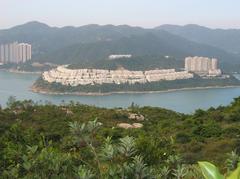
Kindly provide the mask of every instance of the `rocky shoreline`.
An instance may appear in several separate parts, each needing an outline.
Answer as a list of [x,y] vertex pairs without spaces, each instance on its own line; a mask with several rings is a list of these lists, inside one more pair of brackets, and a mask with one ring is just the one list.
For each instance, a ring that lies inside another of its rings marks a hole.
[[199,87],[185,88],[173,89],[154,91],[120,91],[113,92],[101,93],[93,92],[95,93],[77,92],[55,92],[50,90],[42,89],[44,88],[39,88],[34,85],[30,88],[30,92],[31,91],[35,93],[45,94],[52,95],[68,95],[85,96],[104,96],[116,94],[144,94],[159,93],[163,93],[179,91],[196,90],[213,89],[218,89],[231,88],[235,88],[240,87],[240,85],[222,86],[215,86]]

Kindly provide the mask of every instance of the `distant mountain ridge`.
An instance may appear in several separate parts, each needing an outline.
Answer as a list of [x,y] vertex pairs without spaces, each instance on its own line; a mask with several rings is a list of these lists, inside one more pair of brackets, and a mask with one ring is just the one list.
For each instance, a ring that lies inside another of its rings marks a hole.
[[99,41],[109,41],[119,39],[119,38],[135,34],[144,33],[143,29],[136,27],[121,26],[105,25],[106,26],[95,25],[95,24],[78,27],[68,26],[60,28],[56,27],[51,27],[45,24],[34,21],[22,25],[16,26],[10,29],[0,30],[0,43],[5,43],[15,41],[25,41],[33,44],[36,48],[34,49],[36,54],[41,53],[46,53],[52,51],[71,45],[78,43],[91,43]]
[[189,24],[189,25],[182,26],[174,25],[163,25],[156,28],[154,29],[159,29],[164,30],[168,32],[182,37],[192,41],[204,44],[210,45],[215,47],[220,48],[231,53],[240,54],[240,29],[212,29],[205,27],[193,24]]
[[[117,26],[111,25],[101,25],[93,24],[77,27],[68,26],[60,28],[56,27],[51,27],[45,24],[34,21],[8,29],[0,30],[0,43],[6,43],[14,41],[21,41],[31,43],[33,47],[33,60],[41,62],[50,62],[58,64],[64,64],[100,61],[106,59],[108,55],[119,53],[129,53],[135,56],[146,56],[150,55],[157,56],[172,56],[178,60],[182,60],[187,56],[192,56],[196,55],[201,56],[215,57],[219,59],[221,63],[239,64],[240,55],[240,39],[237,38],[240,33],[240,30],[216,30],[194,25],[181,26],[165,25],[151,29],[147,29],[139,27],[133,27],[126,25],[121,25]],[[236,38],[233,40],[224,39],[225,35],[218,35],[222,33],[230,34],[235,33]],[[216,33],[216,35],[211,35]],[[198,33],[199,35],[195,37]]]

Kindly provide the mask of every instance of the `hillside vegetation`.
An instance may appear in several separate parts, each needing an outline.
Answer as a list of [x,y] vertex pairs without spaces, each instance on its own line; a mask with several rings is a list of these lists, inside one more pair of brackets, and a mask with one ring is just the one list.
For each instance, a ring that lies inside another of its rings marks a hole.
[[134,56],[130,58],[126,58],[111,60],[107,59],[101,60],[94,62],[95,61],[82,62],[74,64],[68,66],[68,68],[73,69],[91,68],[98,69],[108,69],[115,70],[119,68],[122,68],[134,71],[138,71],[140,70],[142,71],[156,69],[156,68],[163,69],[169,69],[174,68],[179,69],[183,68],[183,61],[177,60],[175,58],[171,57],[157,56],[151,55],[147,55],[145,56]]
[[[222,172],[227,172],[226,165],[230,171],[236,168],[235,164],[239,162],[240,143],[239,139],[240,131],[240,98],[236,98],[230,105],[225,107],[211,108],[205,111],[199,110],[192,114],[187,115],[160,108],[152,107],[140,107],[133,104],[127,109],[115,108],[117,109],[107,109],[84,105],[72,102],[68,104],[62,102],[62,105],[57,106],[50,103],[42,104],[35,103],[31,101],[16,101],[12,96],[7,103],[8,107],[0,110],[0,171],[2,178],[95,178],[107,178],[125,176],[125,178],[165,178],[176,178],[179,176],[186,178],[202,178],[195,165],[199,161],[205,160],[210,161],[219,166]],[[132,123],[138,122],[144,125],[138,129],[124,129],[116,126],[120,123]],[[144,120],[138,121],[129,118],[129,114],[136,114],[144,116]],[[234,150],[236,151],[230,155],[226,154]],[[229,158],[227,163],[224,161]]]
[[240,30],[238,29],[212,29],[205,27],[193,24],[189,24],[189,25],[182,26],[174,25],[163,25],[156,28],[157,29],[159,29],[164,30],[168,32],[182,37],[192,41],[205,44],[219,48],[220,48],[232,53],[240,53],[240,46],[239,42],[240,38]]

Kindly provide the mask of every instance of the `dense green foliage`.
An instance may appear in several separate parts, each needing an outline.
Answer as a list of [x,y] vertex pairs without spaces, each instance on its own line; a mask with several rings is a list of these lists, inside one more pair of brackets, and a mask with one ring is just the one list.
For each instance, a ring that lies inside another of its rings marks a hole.
[[[239,139],[240,131],[240,98],[235,99],[230,105],[225,107],[211,108],[208,111],[198,110],[193,114],[189,115],[178,113],[164,109],[151,107],[140,107],[133,104],[127,109],[108,109],[74,103],[66,104],[63,102],[58,106],[49,103],[43,104],[30,101],[17,101],[13,98],[10,98],[7,104],[8,108],[0,109],[0,172],[3,178],[20,178],[24,177],[31,178],[67,178],[89,178],[93,177],[111,178],[112,174],[119,176],[123,175],[127,178],[152,178],[149,176],[158,176],[158,178],[202,178],[199,172],[193,164],[205,160],[210,161],[219,166],[221,171],[226,173],[235,169],[240,160],[240,143]],[[144,116],[145,120],[141,122],[144,126],[139,129],[126,129],[118,128],[117,124],[123,122],[133,123],[134,121],[128,117],[130,113],[137,113]],[[98,120],[91,121],[97,117]],[[192,177],[196,175],[199,177]],[[229,153],[234,150],[235,152]]]
[[218,87],[231,86],[239,86],[240,84],[239,80],[233,77],[225,79],[214,78],[212,79],[204,79],[196,76],[195,78],[191,79],[178,80],[170,81],[165,81],[155,82],[142,84],[136,83],[138,84],[105,84],[99,85],[101,84],[88,85],[70,86],[62,85],[59,83],[49,83],[41,78],[40,78],[35,82],[34,87],[39,90],[42,91],[50,92],[73,93],[97,93],[102,94],[100,93],[129,92],[140,92],[155,91],[159,91],[175,89],[191,88],[202,87],[213,87],[220,86]]
[[161,69],[167,69],[174,68],[179,69],[183,67],[183,61],[177,60],[172,57],[167,58],[163,56],[153,56],[147,55],[149,56],[135,56],[129,59],[123,59],[110,60],[108,59],[104,60],[100,60],[96,62],[84,62],[70,65],[68,68],[76,69],[87,68],[106,69],[112,69],[114,70],[120,67],[122,67],[129,70],[150,70],[158,68]]
[[[219,170],[214,164],[207,162],[198,162],[199,164],[200,169],[201,167],[201,171],[205,179],[225,179],[223,178],[230,179],[239,179],[240,177],[240,166],[236,166],[234,169],[227,173],[223,175],[219,172]],[[238,155],[237,157],[239,157]]]

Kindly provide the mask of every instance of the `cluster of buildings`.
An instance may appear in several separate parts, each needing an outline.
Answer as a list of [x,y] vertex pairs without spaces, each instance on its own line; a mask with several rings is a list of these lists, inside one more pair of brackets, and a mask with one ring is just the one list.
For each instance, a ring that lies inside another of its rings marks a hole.
[[55,82],[64,85],[76,86],[81,85],[107,84],[134,84],[138,83],[142,84],[150,82],[156,82],[164,80],[168,81],[180,79],[188,79],[193,78],[193,74],[186,71],[177,72],[175,69],[152,70],[146,71],[131,71],[123,69],[113,70],[91,69],[76,69],[78,70],[69,69],[65,66],[59,66],[59,67],[43,73],[42,78],[46,81],[50,83],[54,83]]
[[206,57],[200,57],[197,56],[193,57],[189,57],[185,58],[185,69],[186,71],[195,73],[201,76],[220,76],[222,73],[220,69],[218,67],[218,60],[214,58],[211,59]]
[[22,43],[14,42],[15,43],[5,44],[0,45],[0,63],[4,64],[11,63],[23,63],[29,60],[31,60],[32,54],[32,50],[31,45],[26,43]]
[[133,56],[130,54],[111,54],[113,55],[109,55],[108,59],[111,60],[119,59],[124,58],[130,58]]
[[[59,66],[49,71],[44,72],[42,75],[42,79],[50,83],[59,83],[66,86],[90,85],[101,84],[142,84],[154,82],[165,81],[169,81],[194,78],[194,74],[199,74],[202,78],[215,77],[222,76],[222,72],[218,67],[218,59],[212,59],[204,57],[187,57],[185,60],[185,71],[177,71],[174,69],[159,69],[144,71],[131,71],[124,69],[111,70],[99,69],[71,69],[67,68],[67,65]],[[112,56],[112,59],[121,58],[129,58],[125,57],[117,55],[118,56]]]

